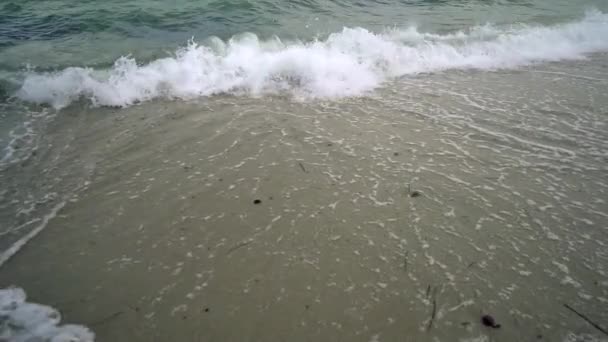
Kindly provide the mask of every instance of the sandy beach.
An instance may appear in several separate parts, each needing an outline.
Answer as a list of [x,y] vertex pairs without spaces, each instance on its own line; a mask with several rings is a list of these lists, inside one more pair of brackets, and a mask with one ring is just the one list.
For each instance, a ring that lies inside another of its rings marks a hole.
[[[564,306],[572,307],[601,325],[608,321],[608,234],[607,121],[608,106],[606,54],[598,54],[587,60],[530,67],[522,71],[472,72],[456,71],[397,81],[368,97],[331,101],[298,101],[280,96],[246,98],[224,95],[201,101],[153,101],[123,109],[78,107],[65,108],[46,129],[51,133],[40,140],[38,154],[4,171],[17,187],[40,174],[39,182],[56,195],[39,206],[62,206],[48,221],[45,229],[0,268],[0,286],[24,287],[30,300],[58,308],[63,321],[88,326],[100,341],[603,341],[603,334]],[[502,327],[495,329],[483,326],[479,317],[489,313]],[[54,168],[36,159],[45,158],[67,168]],[[564,64],[577,71],[577,76],[563,73]],[[68,173],[70,180],[54,181]]]

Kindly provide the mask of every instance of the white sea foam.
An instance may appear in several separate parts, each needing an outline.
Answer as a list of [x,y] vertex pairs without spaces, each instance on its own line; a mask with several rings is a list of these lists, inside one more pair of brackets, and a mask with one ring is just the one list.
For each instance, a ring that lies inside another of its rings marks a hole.
[[37,341],[62,342],[90,342],[94,341],[94,335],[90,330],[85,327],[77,325],[60,325],[61,316],[58,311],[51,307],[43,305],[27,302],[25,292],[19,288],[9,288],[5,289],[0,289],[0,341],[20,342]]
[[[8,134],[9,142],[2,148],[0,148],[0,170],[3,170],[6,166],[22,160],[26,158],[34,144],[35,136],[31,121],[25,121],[18,127],[10,131]],[[20,156],[18,152],[22,152]]]
[[608,342],[608,339],[595,336],[596,335],[586,334],[581,334],[569,333],[564,337],[563,342]]
[[23,236],[4,251],[0,251],[0,267],[6,262],[14,255],[25,245],[32,239],[38,235],[47,225],[50,220],[54,218],[61,209],[65,206],[66,202],[62,201],[53,207],[50,212],[46,215],[39,221],[33,221],[33,223],[40,223],[32,229],[27,234]]
[[72,67],[53,73],[27,73],[17,96],[24,100],[61,108],[80,98],[88,99],[96,106],[125,106],[156,98],[187,99],[223,93],[251,95],[286,93],[305,98],[333,98],[362,95],[394,77],[453,69],[475,69],[490,70],[522,66],[540,62],[583,58],[585,54],[608,50],[608,15],[597,11],[590,11],[580,21],[552,26],[524,26],[501,28],[488,25],[446,35],[423,33],[414,28],[376,34],[362,28],[346,28],[324,40],[309,42],[283,42],[277,38],[269,41],[262,41],[252,34],[238,35],[226,42],[214,38],[205,46],[192,42],[171,56],[140,65],[133,58],[122,57],[108,70]]

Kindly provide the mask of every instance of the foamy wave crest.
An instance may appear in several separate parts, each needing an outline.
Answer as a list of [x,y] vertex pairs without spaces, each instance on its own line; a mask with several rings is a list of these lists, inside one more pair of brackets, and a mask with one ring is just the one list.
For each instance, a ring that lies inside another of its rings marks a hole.
[[361,28],[346,28],[341,32],[332,34],[325,40],[306,43],[298,42],[283,42],[277,38],[262,42],[254,34],[243,34],[224,42],[215,38],[203,46],[193,42],[176,52],[174,56],[139,65],[133,58],[122,57],[108,70],[73,67],[54,73],[28,73],[17,96],[24,100],[61,108],[80,98],[87,98],[96,106],[125,106],[156,98],[189,99],[223,93],[253,95],[289,93],[297,97],[312,98],[334,98],[360,95],[379,86],[382,82],[400,76],[453,69],[489,69],[512,68],[538,62],[582,58],[585,54],[608,50],[608,15],[594,10],[577,22],[547,27],[524,27],[501,29],[488,25],[461,32],[444,35],[422,33],[413,28],[376,34]]
[[70,342],[90,342],[94,341],[94,334],[88,329],[82,326],[74,325],[59,325],[60,319],[60,314],[54,309],[48,306],[26,302],[26,294],[22,289],[16,288],[9,288],[7,289],[0,289],[0,341],[20,342],[35,341]]

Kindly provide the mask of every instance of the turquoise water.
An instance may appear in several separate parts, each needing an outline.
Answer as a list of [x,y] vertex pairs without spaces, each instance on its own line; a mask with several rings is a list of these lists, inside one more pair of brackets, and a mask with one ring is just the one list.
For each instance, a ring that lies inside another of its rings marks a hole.
[[89,100],[93,105],[124,106],[156,98],[189,99],[224,93],[247,95],[288,93],[298,98],[336,98],[361,95],[378,88],[386,81],[408,75],[455,69],[474,69],[491,70],[523,66],[541,62],[575,59],[607,49],[608,19],[603,2],[570,3],[565,1],[476,2],[457,2],[359,3],[355,2],[323,3],[312,2],[283,4],[267,2],[185,2],[179,6],[168,7],[160,2],[138,3],[73,4],[61,2],[6,4],[0,30],[4,32],[0,58],[1,85],[4,98],[62,108],[77,100]]
[[192,1],[182,0],[171,2],[146,0],[130,1],[45,1],[4,2],[0,10],[0,69],[3,73],[20,70],[27,66],[45,70],[77,66],[108,66],[121,56],[131,55],[144,62],[163,56],[181,46],[191,38],[201,42],[210,36],[225,39],[246,32],[254,33],[262,39],[278,36],[282,39],[299,39],[308,41],[316,37],[324,37],[345,27],[360,27],[379,32],[388,28],[406,28],[415,25],[423,32],[445,33],[490,23],[498,25],[529,24],[546,25],[579,19],[589,9],[607,10],[608,5],[602,0],[569,1],[565,0],[489,1],[300,1],[291,2],[271,1]]
[[[259,78],[290,77],[300,80],[312,77],[321,82],[332,76],[314,74],[313,66],[283,66],[282,62],[263,57],[273,50],[278,55],[299,46],[309,50],[286,58],[306,59],[315,57],[313,42],[321,42],[323,53],[333,55],[320,57],[331,62],[335,52],[349,55],[349,64],[387,64],[385,70],[371,70],[376,81],[355,91],[322,93],[327,90],[305,90],[318,96],[353,95],[374,88],[385,79],[407,74],[455,68],[485,68],[508,67],[537,61],[579,57],[580,53],[599,51],[605,48],[606,14],[608,4],[601,0],[569,1],[563,0],[497,1],[305,1],[288,3],[267,1],[177,1],[170,4],[162,1],[143,0],[135,2],[109,1],[101,3],[94,1],[39,1],[5,2],[0,9],[0,99],[18,98],[24,101],[62,106],[82,97],[107,105],[123,105],[147,99],[141,92],[157,92],[167,80],[152,80],[154,89],[139,90],[133,75],[115,65],[124,57],[140,66],[172,56],[188,45],[199,44],[212,50],[208,56],[198,54],[196,65],[185,65],[183,60],[178,61],[178,70],[162,70],[155,68],[157,72],[197,72],[207,75],[217,70],[213,80],[193,80],[198,84],[185,95],[179,91],[157,95],[161,97],[193,97],[244,89],[246,93],[258,93],[260,86],[239,82],[229,85],[221,84],[241,71],[251,74],[250,68],[268,68]],[[104,82],[124,76],[129,84],[123,91],[135,91],[139,93],[123,101],[99,101],[100,92],[118,91],[94,89],[87,80]],[[229,58],[231,50],[257,43],[258,66]],[[535,32],[533,28],[558,28],[565,23],[581,22],[594,27],[578,27],[579,32],[558,32],[559,37],[544,36],[543,32]],[[447,50],[455,49],[462,62],[452,64],[438,61],[433,65],[410,67],[434,58],[454,59]],[[486,64],[471,59],[488,54],[496,61]],[[562,57],[550,48],[561,43],[575,45],[564,47]],[[435,51],[421,51],[425,44],[435,45]],[[91,68],[92,73],[72,70],[81,67]],[[64,79],[58,81],[55,73],[62,73]],[[483,41],[491,45],[477,47]],[[33,88],[28,80],[40,85]],[[42,80],[35,76],[46,75]]]
[[[599,321],[607,321],[608,277],[606,246],[608,219],[608,2],[604,0],[434,0],[164,1],[26,0],[0,2],[0,276],[0,286],[20,285],[34,298],[30,301],[21,289],[0,290],[0,339],[67,336],[77,341],[93,341],[93,333],[83,326],[59,326],[59,313],[34,301],[50,304],[70,313],[69,320],[89,327],[104,341],[194,340],[195,335],[217,340],[243,340],[239,327],[262,340],[279,340],[279,329],[287,340],[393,341],[405,336],[422,341],[511,341],[522,340],[603,341],[594,328],[562,307],[567,302]],[[479,324],[479,315],[489,309],[499,314],[502,331],[489,331]],[[318,320],[301,318],[313,304]],[[200,310],[212,304],[217,317]],[[12,324],[3,326],[2,317],[10,317]]]

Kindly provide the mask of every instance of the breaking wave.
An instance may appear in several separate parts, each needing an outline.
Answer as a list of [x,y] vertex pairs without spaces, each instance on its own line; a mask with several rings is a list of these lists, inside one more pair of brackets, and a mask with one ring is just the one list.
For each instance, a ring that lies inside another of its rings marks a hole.
[[241,34],[227,41],[212,37],[203,45],[192,42],[175,52],[173,56],[142,64],[130,57],[120,57],[111,68],[105,70],[82,67],[70,67],[60,71],[40,73],[27,72],[16,96],[25,101],[62,108],[79,99],[87,99],[97,106],[126,106],[156,98],[188,99],[225,93],[256,96],[268,94],[285,93],[304,98],[337,98],[361,95],[380,86],[383,82],[400,76],[454,69],[472,69],[491,70],[516,67],[541,62],[583,58],[585,54],[608,50],[608,15],[597,11],[589,11],[581,21],[552,26],[524,26],[501,28],[490,25],[475,27],[468,30],[444,35],[420,32],[415,28],[374,33],[362,28],[347,28],[324,39],[310,42],[285,42],[277,38],[263,41],[253,34]]

